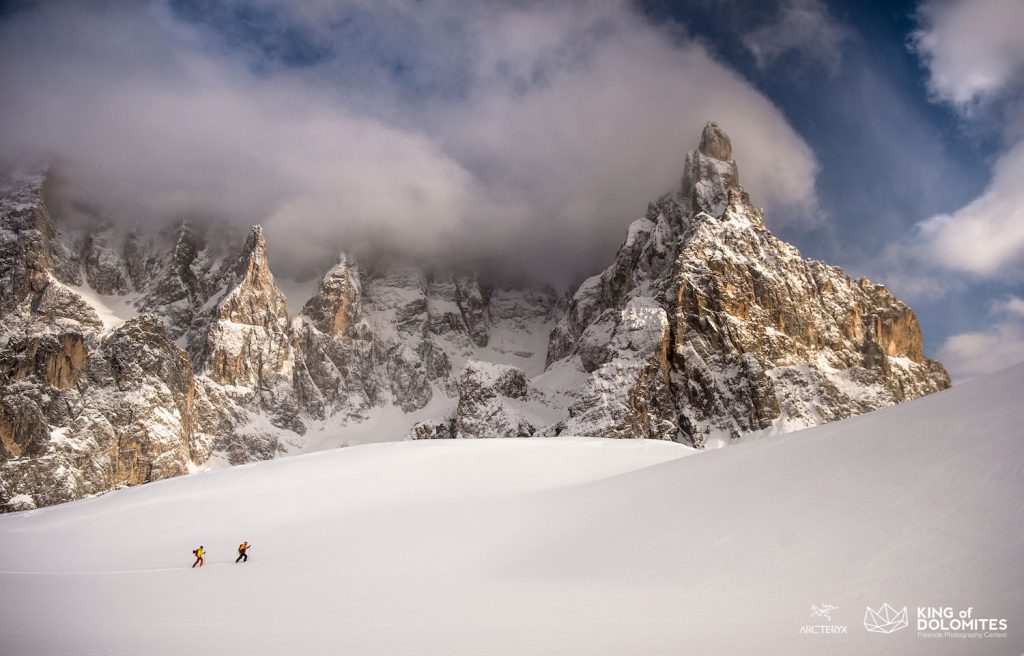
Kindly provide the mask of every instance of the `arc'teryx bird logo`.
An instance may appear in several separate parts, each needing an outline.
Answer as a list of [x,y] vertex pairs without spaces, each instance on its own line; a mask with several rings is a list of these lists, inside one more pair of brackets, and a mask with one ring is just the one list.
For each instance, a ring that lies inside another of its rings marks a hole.
[[908,626],[907,613],[907,608],[905,605],[902,610],[898,612],[887,603],[884,603],[877,611],[867,607],[865,612],[864,623],[865,628],[870,632],[889,634]]
[[838,609],[838,607],[824,602],[820,607],[813,604],[810,605],[811,613],[811,617],[824,617],[830,624],[832,620],[831,616],[831,612]]
[[799,634],[825,635],[848,634],[848,625],[836,625],[832,624],[832,612],[838,610],[838,607],[829,603],[823,603],[819,606],[814,604],[810,604],[810,617],[814,618],[816,617],[823,618],[828,623],[812,624],[806,624],[800,627]]

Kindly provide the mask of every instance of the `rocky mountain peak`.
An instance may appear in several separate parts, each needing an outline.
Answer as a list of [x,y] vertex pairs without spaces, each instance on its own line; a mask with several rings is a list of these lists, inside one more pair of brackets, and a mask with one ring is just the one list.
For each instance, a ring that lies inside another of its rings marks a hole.
[[914,313],[879,284],[851,280],[840,269],[802,258],[796,248],[776,238],[764,225],[763,215],[740,186],[728,136],[714,123],[706,124],[698,149],[688,152],[681,184],[649,207],[645,219],[632,223],[614,262],[604,272],[585,281],[576,292],[550,338],[548,369],[578,367],[591,376],[578,401],[552,430],[556,433],[679,439],[699,447],[760,430],[788,430],[846,417],[948,388],[950,379],[940,364],[923,356],[920,329]]
[[702,133],[699,149],[701,153],[713,158],[724,161],[730,161],[732,158],[732,150],[731,141],[727,134],[714,122],[708,122],[705,126]]
[[764,209],[753,206],[748,195],[742,188],[734,187],[727,191],[726,207],[722,219],[740,225],[748,225],[767,231],[764,221]]
[[43,200],[44,173],[17,174],[0,186],[0,216],[2,220],[2,240],[3,246],[0,250],[0,268],[19,275],[6,275],[0,278],[0,309],[6,313],[27,299],[44,291],[54,277],[62,277],[62,262],[64,253],[55,240],[56,235],[51,223],[49,213]]
[[362,313],[361,300],[361,287],[357,265],[354,258],[342,253],[336,266],[323,277],[314,296],[303,305],[302,314],[311,319],[318,330],[332,336],[341,334],[358,322]]
[[336,445],[338,440],[393,439],[406,430],[411,438],[568,435],[671,439],[701,447],[743,437],[753,431],[783,432],[876,409],[948,387],[946,371],[923,353],[920,329],[914,313],[879,284],[852,280],[837,268],[807,259],[764,227],[763,214],[741,188],[729,138],[717,124],[707,123],[676,187],[649,205],[645,216],[632,222],[612,263],[559,303],[551,291],[482,281],[476,273],[389,258],[369,267],[344,253],[313,290],[290,280],[289,293],[306,294],[300,315],[289,320],[286,300],[271,271],[266,237],[260,225],[240,234],[198,222],[124,234],[102,224],[62,232],[61,217],[50,217],[39,176],[0,192],[0,510],[48,504],[186,472],[215,454],[233,464]]
[[262,226],[254,225],[250,229],[238,257],[235,270],[240,277],[245,277],[253,281],[260,277],[264,277],[269,273],[269,269],[266,248],[266,240]]
[[271,323],[278,323],[287,321],[287,303],[284,295],[276,285],[270,267],[266,247],[266,241],[262,227],[257,225],[252,227],[237,259],[234,270],[238,280],[220,304],[219,318],[243,324],[265,326]]
[[736,164],[731,158],[731,141],[724,131],[715,123],[709,122],[704,128],[698,149],[688,152],[684,165],[684,171],[676,202],[681,206],[682,214],[692,217],[702,213],[712,216],[720,215],[729,199],[729,191],[739,187],[739,176]]

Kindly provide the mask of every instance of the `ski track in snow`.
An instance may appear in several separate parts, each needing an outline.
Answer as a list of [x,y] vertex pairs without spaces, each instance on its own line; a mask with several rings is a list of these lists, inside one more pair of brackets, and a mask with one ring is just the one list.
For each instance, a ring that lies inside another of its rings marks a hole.
[[[816,428],[702,453],[668,442],[579,438],[545,438],[389,443],[334,450],[168,480],[42,510],[0,516],[0,653],[20,656],[72,654],[401,654],[486,655],[873,654],[1015,655],[1024,652],[1024,517],[1016,506],[1024,497],[1023,364],[920,400]],[[887,635],[866,632],[862,624],[866,607],[884,603],[913,612],[917,606],[973,607],[977,616],[1008,618],[1009,637],[972,640],[918,638],[915,626]],[[849,626],[844,635],[799,635],[800,626],[822,622],[809,616],[809,604],[833,604],[832,624]],[[191,549],[203,543],[214,562],[192,571]],[[256,545],[249,562],[234,566],[235,547],[245,539]]]

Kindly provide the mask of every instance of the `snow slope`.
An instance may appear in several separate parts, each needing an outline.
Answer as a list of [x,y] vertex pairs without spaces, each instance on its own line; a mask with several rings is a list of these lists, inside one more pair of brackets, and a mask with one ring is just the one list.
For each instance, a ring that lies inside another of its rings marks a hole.
[[138,316],[138,311],[134,304],[139,298],[139,294],[109,295],[104,295],[97,292],[87,284],[69,287],[81,296],[97,313],[102,322],[105,331],[113,330],[132,318]]
[[[0,517],[0,654],[516,654],[1020,654],[1024,648],[1024,513],[1024,441],[1024,364],[916,401],[817,428],[686,457],[694,452],[675,443],[581,438],[432,441],[358,446],[168,480],[42,510]],[[916,606],[974,607],[976,616],[1007,618],[1008,637],[982,639],[920,638],[914,626],[889,635],[865,632],[862,623],[866,606]],[[801,625],[823,623],[809,614],[810,604],[836,605],[831,624],[848,626],[848,634],[801,635]],[[190,550],[202,542],[209,552],[206,569],[192,571]],[[249,564],[233,565],[234,547],[244,539],[254,544]]]

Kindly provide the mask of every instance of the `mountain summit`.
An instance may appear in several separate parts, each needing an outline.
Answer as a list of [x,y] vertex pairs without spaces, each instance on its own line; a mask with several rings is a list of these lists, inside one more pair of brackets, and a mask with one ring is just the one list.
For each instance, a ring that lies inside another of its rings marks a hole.
[[646,217],[633,222],[612,266],[580,285],[553,334],[548,362],[575,358],[591,376],[579,400],[556,431],[572,434],[645,437],[682,440],[698,446],[760,430],[785,431],[843,418],[948,388],[950,381],[942,365],[923,356],[920,328],[914,313],[880,284],[848,278],[840,269],[802,258],[796,248],[778,239],[765,227],[762,210],[754,206],[740,186],[729,137],[715,123],[707,123],[698,149],[688,153],[681,185],[650,205]]
[[705,155],[723,161],[732,161],[732,150],[731,141],[726,133],[714,122],[708,122],[704,127],[699,148],[700,152]]
[[277,280],[270,269],[267,240],[258,226],[243,234],[182,223],[151,234],[120,233],[102,220],[87,228],[66,226],[45,206],[43,175],[12,180],[0,194],[0,307],[6,312],[0,323],[0,506],[7,510],[37,507],[175,475],[209,464],[239,463],[360,442],[402,439],[570,435],[676,440],[699,448],[739,439],[753,432],[782,432],[839,419],[916,398],[950,386],[944,367],[924,356],[919,325],[912,311],[879,284],[848,278],[840,269],[802,258],[795,248],[773,236],[741,187],[730,139],[715,123],[706,124],[698,148],[687,153],[679,185],[649,205],[646,215],[631,224],[612,264],[562,300],[547,288],[516,287],[481,278],[476,272],[390,260],[383,266],[366,266],[346,252],[318,280]]

